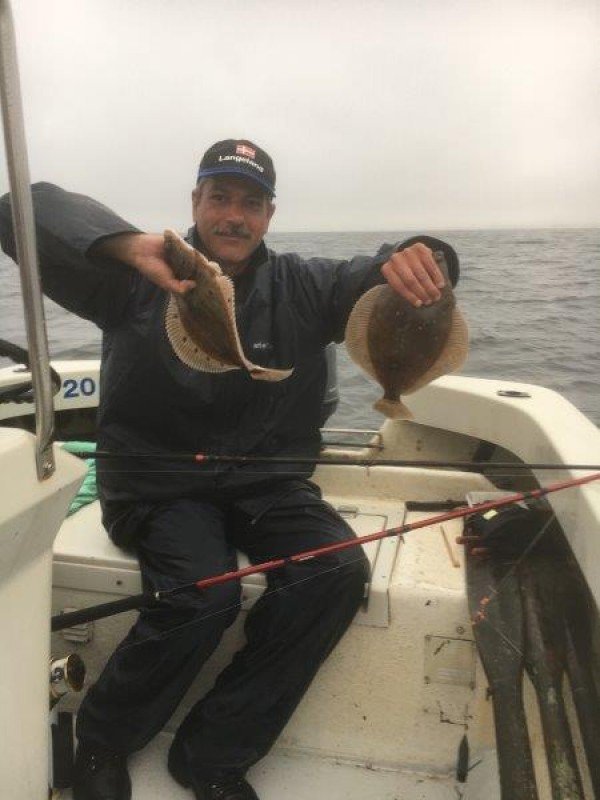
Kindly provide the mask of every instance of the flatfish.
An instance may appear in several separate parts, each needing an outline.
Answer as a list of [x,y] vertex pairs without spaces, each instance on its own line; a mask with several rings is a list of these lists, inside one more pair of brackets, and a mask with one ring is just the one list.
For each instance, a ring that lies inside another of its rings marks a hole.
[[381,385],[384,394],[373,407],[389,418],[413,418],[412,414],[400,397],[416,391],[440,376],[458,370],[465,360],[468,352],[468,331],[466,323],[456,304],[442,253],[435,253],[436,260],[446,278],[446,284],[441,290],[441,298],[429,306],[416,307],[395,292],[387,283],[373,288],[362,295],[353,308],[346,325],[345,342],[349,355],[363,370]]
[[209,260],[172,230],[165,230],[164,235],[165,258],[176,278],[180,280],[192,279],[197,285],[183,295],[171,294],[167,306],[165,321],[167,335],[176,354],[183,363],[196,370],[217,373],[238,369],[246,370],[254,380],[279,381],[290,376],[294,369],[270,369],[252,363],[244,356],[236,325],[233,281],[222,272],[218,264]]

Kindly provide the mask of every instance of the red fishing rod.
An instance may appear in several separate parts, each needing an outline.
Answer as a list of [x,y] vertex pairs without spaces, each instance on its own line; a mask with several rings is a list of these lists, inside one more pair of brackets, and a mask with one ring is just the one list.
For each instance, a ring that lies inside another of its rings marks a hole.
[[512,494],[496,500],[459,508],[445,513],[371,534],[344,540],[337,543],[302,552],[285,557],[199,580],[166,590],[140,594],[127,598],[52,617],[51,622],[51,631],[58,631],[73,625],[84,623],[130,610],[150,607],[169,597],[195,588],[200,591],[254,574],[270,572],[290,564],[298,563],[389,537],[402,535],[408,532],[489,510],[499,508],[519,502],[540,498],[548,494],[569,488],[582,485],[600,479],[600,472],[583,477],[555,483],[543,488]]

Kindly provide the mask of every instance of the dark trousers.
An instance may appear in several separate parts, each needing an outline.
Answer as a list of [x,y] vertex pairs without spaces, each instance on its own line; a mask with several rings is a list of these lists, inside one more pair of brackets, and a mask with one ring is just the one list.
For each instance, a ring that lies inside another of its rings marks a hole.
[[[245,628],[246,644],[218,678],[212,690],[193,707],[177,732],[170,753],[170,768],[180,780],[217,771],[244,771],[267,753],[302,697],[318,669],[351,622],[362,600],[369,564],[359,547],[268,572],[268,589],[248,614]],[[268,488],[211,499],[180,499],[158,505],[145,520],[137,547],[145,591],[165,589],[236,568],[235,547],[245,552],[254,564],[353,537],[351,529],[321,497],[318,488],[308,481],[279,479]],[[239,612],[240,584],[232,581],[200,593],[193,589],[141,613],[137,622],[109,660],[97,683],[89,691],[78,714],[77,733],[80,740],[95,742],[127,754],[141,748],[165,725],[200,669]]]

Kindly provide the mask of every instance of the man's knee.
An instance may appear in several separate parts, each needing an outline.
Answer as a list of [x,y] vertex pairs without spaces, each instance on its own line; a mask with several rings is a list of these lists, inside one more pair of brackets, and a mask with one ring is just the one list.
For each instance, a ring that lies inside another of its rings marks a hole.
[[158,630],[164,631],[176,628],[184,630],[188,626],[192,635],[197,626],[210,622],[218,624],[224,629],[233,623],[241,607],[241,585],[239,581],[230,581],[219,586],[215,586],[203,591],[192,589],[173,596],[159,605],[144,612],[145,622]]
[[190,607],[193,611],[195,617],[201,619],[208,619],[212,617],[222,617],[226,628],[234,621],[240,609],[241,603],[241,582],[237,580],[233,580],[204,590],[192,590],[187,598]]
[[339,582],[345,587],[346,591],[352,590],[361,600],[364,596],[365,587],[368,583],[370,579],[370,565],[369,561],[361,547],[358,546],[339,553],[339,567],[337,571]]
[[361,547],[357,546],[320,558],[314,559],[311,563],[312,577],[327,587],[327,591],[333,596],[337,594],[342,594],[348,598],[355,597],[357,602],[361,602],[364,596],[365,588],[370,579],[370,564]]

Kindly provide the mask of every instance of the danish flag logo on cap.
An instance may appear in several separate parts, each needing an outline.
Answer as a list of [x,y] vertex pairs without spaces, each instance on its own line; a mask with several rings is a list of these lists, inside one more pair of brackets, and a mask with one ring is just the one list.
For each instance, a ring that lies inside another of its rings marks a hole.
[[236,154],[242,156],[252,159],[254,159],[256,154],[254,149],[248,145],[242,144],[237,144],[236,149]]

